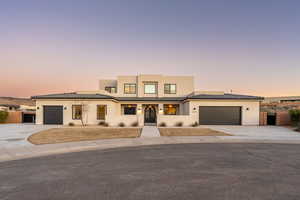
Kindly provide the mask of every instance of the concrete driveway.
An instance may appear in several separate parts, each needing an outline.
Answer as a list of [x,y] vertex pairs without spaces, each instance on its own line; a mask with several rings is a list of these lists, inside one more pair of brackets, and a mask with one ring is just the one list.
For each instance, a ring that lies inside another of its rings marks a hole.
[[1,124],[0,127],[0,147],[9,148],[13,148],[25,146],[31,146],[32,144],[27,141],[27,137],[28,137],[32,134],[40,131],[52,128],[59,127],[55,125],[45,125],[25,124]]
[[188,199],[193,200],[203,199],[208,200],[242,200],[246,199],[257,200],[293,200],[300,199],[300,159],[299,155],[300,151],[299,145],[287,144],[178,144],[176,145],[162,145],[92,151],[51,156],[0,163],[0,199],[13,200],[75,199],[94,200],[127,200],[163,200],[167,199],[178,200]]
[[[272,140],[276,141],[280,140],[285,141],[292,140],[296,140],[300,141],[300,132],[296,132],[290,129],[285,127],[273,126],[204,126],[206,127],[227,133],[232,134],[231,139],[243,139],[248,140],[246,139],[257,140]],[[219,136],[219,138],[229,138],[226,136]]]

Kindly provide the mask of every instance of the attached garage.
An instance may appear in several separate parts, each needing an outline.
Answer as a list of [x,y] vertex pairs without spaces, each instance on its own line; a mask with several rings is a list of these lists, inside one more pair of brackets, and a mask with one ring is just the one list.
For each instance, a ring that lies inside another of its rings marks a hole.
[[44,120],[44,124],[63,124],[63,106],[43,106],[44,116],[43,114]]
[[202,125],[241,125],[242,111],[241,107],[237,106],[200,106],[199,109],[199,124]]

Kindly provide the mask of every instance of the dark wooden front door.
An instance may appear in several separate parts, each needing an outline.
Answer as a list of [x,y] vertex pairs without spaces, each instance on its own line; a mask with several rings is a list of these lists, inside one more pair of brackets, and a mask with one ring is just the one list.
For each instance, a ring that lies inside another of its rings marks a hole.
[[147,106],[145,107],[144,116],[144,122],[147,123],[156,123],[156,111],[155,107],[150,105],[151,106]]

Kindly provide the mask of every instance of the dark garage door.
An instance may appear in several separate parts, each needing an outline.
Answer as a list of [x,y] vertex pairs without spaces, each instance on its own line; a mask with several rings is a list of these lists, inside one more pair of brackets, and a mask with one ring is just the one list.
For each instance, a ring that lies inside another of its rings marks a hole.
[[241,107],[229,106],[200,106],[199,109],[199,124],[206,125],[241,125]]
[[63,106],[44,106],[44,124],[63,124]]

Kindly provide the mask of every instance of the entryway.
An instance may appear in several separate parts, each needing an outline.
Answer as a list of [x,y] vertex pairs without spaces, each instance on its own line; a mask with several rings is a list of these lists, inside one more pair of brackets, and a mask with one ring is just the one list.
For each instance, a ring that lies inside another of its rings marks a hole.
[[144,105],[144,124],[147,125],[151,125],[149,126],[154,125],[155,127],[157,120],[156,111],[157,105]]

